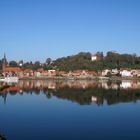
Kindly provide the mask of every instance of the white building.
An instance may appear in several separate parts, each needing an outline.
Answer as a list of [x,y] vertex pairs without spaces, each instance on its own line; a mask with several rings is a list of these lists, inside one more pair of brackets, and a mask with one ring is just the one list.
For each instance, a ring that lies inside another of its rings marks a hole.
[[95,54],[91,54],[91,59],[92,61],[96,61],[97,59],[97,55]]
[[102,71],[102,76],[107,76],[108,72],[112,73],[111,72],[111,70],[107,69],[106,69]]
[[131,71],[126,70],[122,70],[120,73],[122,77],[132,77],[132,75]]
[[118,69],[112,69],[112,74],[116,74],[115,75],[119,73]]

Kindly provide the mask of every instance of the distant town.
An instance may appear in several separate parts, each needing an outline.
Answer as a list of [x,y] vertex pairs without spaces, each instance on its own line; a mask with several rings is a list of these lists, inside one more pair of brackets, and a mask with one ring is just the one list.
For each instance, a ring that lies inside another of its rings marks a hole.
[[101,52],[94,53],[84,52],[79,53],[79,54],[66,57],[59,58],[53,61],[51,58],[47,58],[45,62],[41,63],[37,61],[33,63],[32,61],[28,62],[24,62],[23,60],[17,62],[13,60],[9,61],[7,60],[6,53],[0,61],[0,76],[3,77],[7,77],[16,76],[20,79],[36,79],[38,78],[43,79],[48,78],[65,79],[63,78],[70,79],[92,79],[99,78],[103,79],[114,78],[139,78],[140,76],[140,57],[135,54],[120,54],[114,51],[109,51],[111,52],[107,52],[106,56]]

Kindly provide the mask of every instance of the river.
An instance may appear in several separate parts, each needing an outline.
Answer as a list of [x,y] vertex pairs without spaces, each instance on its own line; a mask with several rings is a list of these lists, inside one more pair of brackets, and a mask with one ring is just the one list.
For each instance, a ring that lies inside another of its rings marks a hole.
[[78,81],[71,80],[67,81],[39,80],[30,81],[22,80],[17,83],[11,85],[11,87],[0,92],[0,134],[5,136],[7,140],[59,140],[57,139],[64,140],[93,140],[93,139],[97,140],[110,139],[108,140],[129,139],[140,139],[140,81],[121,81],[117,82],[105,81],[96,81],[76,80]]

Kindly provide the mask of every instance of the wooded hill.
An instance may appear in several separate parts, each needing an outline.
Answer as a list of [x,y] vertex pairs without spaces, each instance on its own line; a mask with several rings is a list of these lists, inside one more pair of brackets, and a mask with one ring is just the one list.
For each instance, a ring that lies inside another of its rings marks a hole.
[[99,71],[104,69],[107,68],[111,69],[118,68],[118,69],[123,68],[128,68],[139,69],[140,67],[140,57],[135,54],[131,55],[132,54],[121,54],[114,52],[108,52],[106,56],[105,55],[104,57],[102,52],[98,52],[100,59],[96,61],[91,61],[91,53],[87,52],[81,52],[81,53],[74,55],[66,57],[63,57],[58,59],[54,61],[54,65],[56,66],[58,70],[63,70],[67,71],[72,70],[83,69]]

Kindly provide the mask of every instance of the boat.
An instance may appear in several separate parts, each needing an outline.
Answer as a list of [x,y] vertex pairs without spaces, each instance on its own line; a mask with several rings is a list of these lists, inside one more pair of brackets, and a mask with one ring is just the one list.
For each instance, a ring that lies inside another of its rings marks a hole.
[[19,78],[15,76],[10,76],[12,77],[2,77],[0,78],[0,82],[13,83],[17,83],[19,79]]

